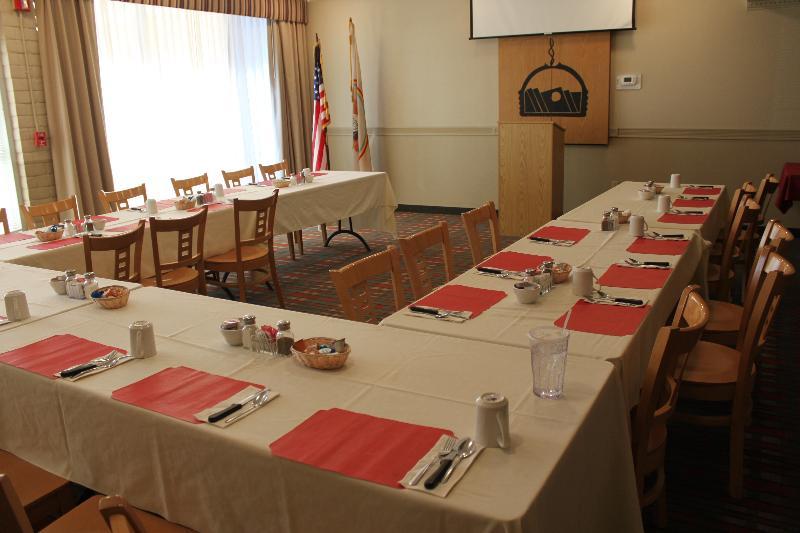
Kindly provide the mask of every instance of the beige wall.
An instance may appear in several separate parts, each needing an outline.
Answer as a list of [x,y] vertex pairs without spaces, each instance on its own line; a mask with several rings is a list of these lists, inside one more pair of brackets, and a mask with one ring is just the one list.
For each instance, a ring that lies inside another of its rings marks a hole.
[[[769,170],[778,173],[784,161],[800,159],[800,7],[747,11],[745,0],[637,0],[637,30],[613,34],[611,75],[635,72],[644,75],[641,91],[611,91],[611,138],[609,146],[568,146],[565,158],[565,208],[570,208],[607,188],[612,180],[659,178],[678,171],[689,181],[710,181],[734,185],[746,178],[757,179]],[[333,121],[330,143],[334,168],[351,168],[347,19],[353,17],[357,31],[375,167],[389,171],[401,203],[469,207],[497,197],[497,44],[495,40],[469,41],[469,3],[465,0],[310,0],[309,36],[319,33],[323,46],[324,68]],[[783,216],[792,225],[800,228],[800,212]]]

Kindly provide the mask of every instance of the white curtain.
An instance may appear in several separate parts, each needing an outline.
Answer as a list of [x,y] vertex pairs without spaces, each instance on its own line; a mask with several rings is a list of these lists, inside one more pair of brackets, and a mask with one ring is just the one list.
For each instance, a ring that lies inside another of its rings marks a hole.
[[115,188],[122,189],[146,182],[149,197],[163,198],[173,196],[170,178],[192,177],[208,172],[211,182],[222,182],[220,170],[236,170],[261,163],[267,164],[281,159],[280,121],[270,81],[268,20],[263,19],[126,3],[107,0],[95,0],[96,21],[104,111]]

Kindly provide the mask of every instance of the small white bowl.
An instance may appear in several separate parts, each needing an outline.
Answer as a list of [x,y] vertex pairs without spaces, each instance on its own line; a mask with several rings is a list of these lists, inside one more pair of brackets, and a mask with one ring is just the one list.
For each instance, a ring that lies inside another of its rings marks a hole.
[[94,227],[96,231],[103,231],[105,227],[106,223],[106,220],[102,219],[96,219],[94,220],[93,221]]
[[55,277],[50,280],[50,285],[56,294],[61,295],[66,295],[66,284],[64,279],[59,279],[59,277]]
[[519,303],[524,304],[531,304],[537,301],[541,292],[541,287],[538,283],[520,282],[514,283],[514,293],[517,298]]
[[654,198],[656,194],[653,190],[642,189],[637,191],[639,199],[642,200],[651,200]]
[[242,337],[242,329],[228,330],[220,328],[220,332],[227,343],[232,346],[240,346],[243,344]]

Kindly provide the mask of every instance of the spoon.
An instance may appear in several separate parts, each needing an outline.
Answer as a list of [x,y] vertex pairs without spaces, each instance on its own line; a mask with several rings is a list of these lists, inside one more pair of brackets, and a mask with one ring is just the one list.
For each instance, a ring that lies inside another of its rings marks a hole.
[[461,442],[457,450],[457,454],[453,461],[447,470],[442,480],[442,484],[447,482],[457,466],[462,460],[474,454],[476,450],[476,446],[473,440],[468,437]]

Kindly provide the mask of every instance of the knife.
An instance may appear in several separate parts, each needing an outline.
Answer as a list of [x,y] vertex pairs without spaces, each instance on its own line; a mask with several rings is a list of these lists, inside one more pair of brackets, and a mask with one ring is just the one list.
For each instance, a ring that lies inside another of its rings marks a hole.
[[58,373],[61,378],[68,378],[73,377],[86,371],[94,369],[100,366],[96,363],[91,362],[76,366]]
[[490,267],[485,267],[479,266],[475,268],[480,272],[492,274],[501,275],[505,273],[505,271],[501,269]]
[[440,310],[435,308],[422,306],[417,306],[413,305],[408,308],[413,312],[416,312],[434,315],[440,315]]
[[659,237],[662,238],[676,238],[683,239],[685,238],[684,234],[660,234]]
[[692,188],[703,188],[712,189],[716,187],[713,185],[688,185],[685,187]]
[[215,423],[234,413],[238,411],[245,405],[253,400],[261,391],[261,389],[249,396],[244,400],[240,403],[234,403],[220,411],[214,413],[208,417],[208,423]]
[[610,299],[616,303],[622,303],[640,306],[645,304],[643,300],[628,298],[617,297],[613,297]]
[[671,266],[669,262],[653,261],[645,261],[640,264],[642,264],[648,266],[655,266],[668,268]]
[[699,215],[706,214],[702,211],[692,210],[682,210],[684,211],[678,210],[674,210],[674,214],[685,215]]
[[463,439],[459,439],[459,440],[448,455],[441,459],[436,470],[428,477],[424,483],[424,487],[428,490],[433,490],[442,480],[445,474],[455,458],[458,454],[459,448]]
[[680,198],[678,199],[693,200],[710,200],[710,197],[706,196],[695,196],[687,197],[682,195],[678,197]]

